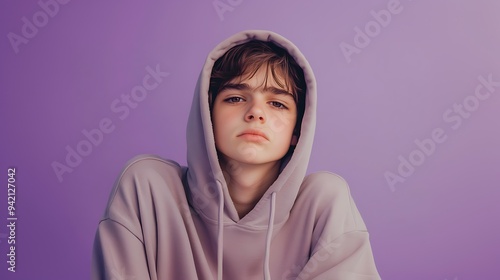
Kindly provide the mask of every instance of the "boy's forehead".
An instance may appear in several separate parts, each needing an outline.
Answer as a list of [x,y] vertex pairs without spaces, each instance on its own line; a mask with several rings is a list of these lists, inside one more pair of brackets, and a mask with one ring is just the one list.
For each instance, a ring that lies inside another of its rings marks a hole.
[[[247,70],[246,72],[241,75],[236,77],[229,81],[229,83],[234,84],[246,84],[253,87],[258,88],[263,87],[261,88],[273,87],[282,89],[287,90],[286,86],[287,84],[282,74],[281,69],[275,67],[275,76],[273,76],[272,70],[262,66],[256,71],[251,71]],[[277,78],[280,81],[276,81]]]

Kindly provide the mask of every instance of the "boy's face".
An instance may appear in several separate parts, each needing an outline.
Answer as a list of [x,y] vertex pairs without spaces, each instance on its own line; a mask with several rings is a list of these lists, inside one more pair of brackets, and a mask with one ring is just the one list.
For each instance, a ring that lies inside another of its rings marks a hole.
[[266,82],[266,70],[261,67],[252,78],[243,80],[239,77],[234,79],[218,93],[213,103],[212,116],[216,147],[225,157],[227,161],[249,164],[264,164],[279,161],[286,153],[291,145],[295,145],[297,140],[293,133],[297,117],[297,108],[293,96],[275,82],[270,72]]

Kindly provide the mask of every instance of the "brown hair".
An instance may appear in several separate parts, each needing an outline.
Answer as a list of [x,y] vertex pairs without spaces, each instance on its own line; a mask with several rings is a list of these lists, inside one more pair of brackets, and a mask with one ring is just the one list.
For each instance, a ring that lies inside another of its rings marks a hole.
[[[294,97],[297,107],[297,121],[294,133],[298,136],[300,132],[300,128],[305,106],[305,101],[306,87],[303,70],[297,63],[293,57],[284,49],[271,42],[253,40],[233,47],[215,62],[212,70],[209,89],[209,102],[211,110],[218,93],[232,80],[238,77],[251,79],[261,67],[266,67],[266,73],[270,72],[273,79],[279,86],[291,92]],[[267,84],[267,75],[264,83]]]

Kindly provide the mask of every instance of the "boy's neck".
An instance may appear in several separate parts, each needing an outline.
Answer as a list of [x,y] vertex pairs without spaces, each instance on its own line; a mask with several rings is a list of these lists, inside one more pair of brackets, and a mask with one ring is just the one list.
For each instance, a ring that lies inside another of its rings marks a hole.
[[272,185],[279,175],[280,161],[273,162],[259,165],[237,163],[237,164],[227,162],[222,165],[224,176],[233,202],[240,218],[241,218],[251,211],[266,191]]

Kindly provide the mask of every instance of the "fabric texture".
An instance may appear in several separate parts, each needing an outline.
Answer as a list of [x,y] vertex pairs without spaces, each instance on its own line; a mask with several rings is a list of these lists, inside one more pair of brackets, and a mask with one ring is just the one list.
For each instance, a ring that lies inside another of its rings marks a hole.
[[[305,176],[313,143],[316,118],[316,82],[310,65],[295,45],[276,33],[260,30],[239,32],[219,44],[208,56],[197,83],[187,127],[187,167],[183,167],[174,162],[151,155],[138,156],[129,162],[116,182],[103,217],[99,224],[94,243],[92,265],[92,279],[275,279],[379,280],[366,227],[351,197],[347,183],[338,175],[325,171]],[[279,176],[249,213],[240,218],[233,203],[220,166],[215,145],[208,100],[208,91],[211,71],[215,61],[231,48],[250,40],[271,41],[288,51],[304,71],[307,88],[305,109],[298,143],[291,157],[285,160]]]

